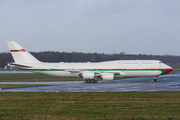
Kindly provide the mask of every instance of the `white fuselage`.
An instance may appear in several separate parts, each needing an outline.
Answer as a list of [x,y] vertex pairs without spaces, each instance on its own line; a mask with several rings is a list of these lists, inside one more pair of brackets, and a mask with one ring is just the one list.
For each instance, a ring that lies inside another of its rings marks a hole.
[[31,68],[16,67],[18,68],[27,70],[43,74],[60,77],[76,77],[79,75],[74,73],[78,72],[89,71],[98,73],[99,71],[102,75],[102,73],[120,73],[114,76],[115,77],[136,77],[155,76],[160,76],[158,75],[166,74],[172,71],[172,68],[158,60],[114,60],[116,61],[99,62],[95,62],[89,63],[91,62],[85,63],[42,63],[44,62],[38,63],[31,63],[27,64],[25,63],[20,65],[31,66]]

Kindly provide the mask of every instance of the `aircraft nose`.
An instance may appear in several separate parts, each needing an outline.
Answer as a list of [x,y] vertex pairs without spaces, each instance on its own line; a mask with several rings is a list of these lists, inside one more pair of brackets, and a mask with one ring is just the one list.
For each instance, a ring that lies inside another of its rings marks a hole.
[[173,68],[169,66],[167,67],[169,68],[165,69],[165,73],[163,74],[167,74],[173,71]]
[[171,68],[170,66],[168,74],[169,73],[173,71],[173,70],[172,66]]

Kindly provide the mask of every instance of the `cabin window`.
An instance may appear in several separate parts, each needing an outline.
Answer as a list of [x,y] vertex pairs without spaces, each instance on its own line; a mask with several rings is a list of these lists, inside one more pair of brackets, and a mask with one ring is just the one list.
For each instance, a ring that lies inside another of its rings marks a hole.
[[138,62],[124,62],[124,64],[138,64]]
[[142,64],[152,64],[152,62],[142,62]]

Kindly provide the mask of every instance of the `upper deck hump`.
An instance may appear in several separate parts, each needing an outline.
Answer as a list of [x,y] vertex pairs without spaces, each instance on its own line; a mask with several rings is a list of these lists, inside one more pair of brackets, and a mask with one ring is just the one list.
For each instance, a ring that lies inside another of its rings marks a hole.
[[141,63],[148,64],[160,63],[162,61],[156,60],[115,60],[111,61],[104,61],[99,63],[113,63],[126,64],[137,64]]

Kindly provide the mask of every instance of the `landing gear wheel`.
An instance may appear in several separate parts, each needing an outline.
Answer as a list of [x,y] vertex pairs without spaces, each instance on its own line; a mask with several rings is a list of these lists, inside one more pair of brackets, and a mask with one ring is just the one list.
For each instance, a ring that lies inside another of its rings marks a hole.
[[95,80],[93,78],[92,83],[95,83]]
[[158,82],[158,79],[154,79],[154,82]]
[[93,80],[89,79],[85,79],[85,83],[98,83],[98,80],[92,79]]
[[86,78],[85,83],[88,83],[88,80]]
[[91,80],[89,78],[88,83],[91,83]]

